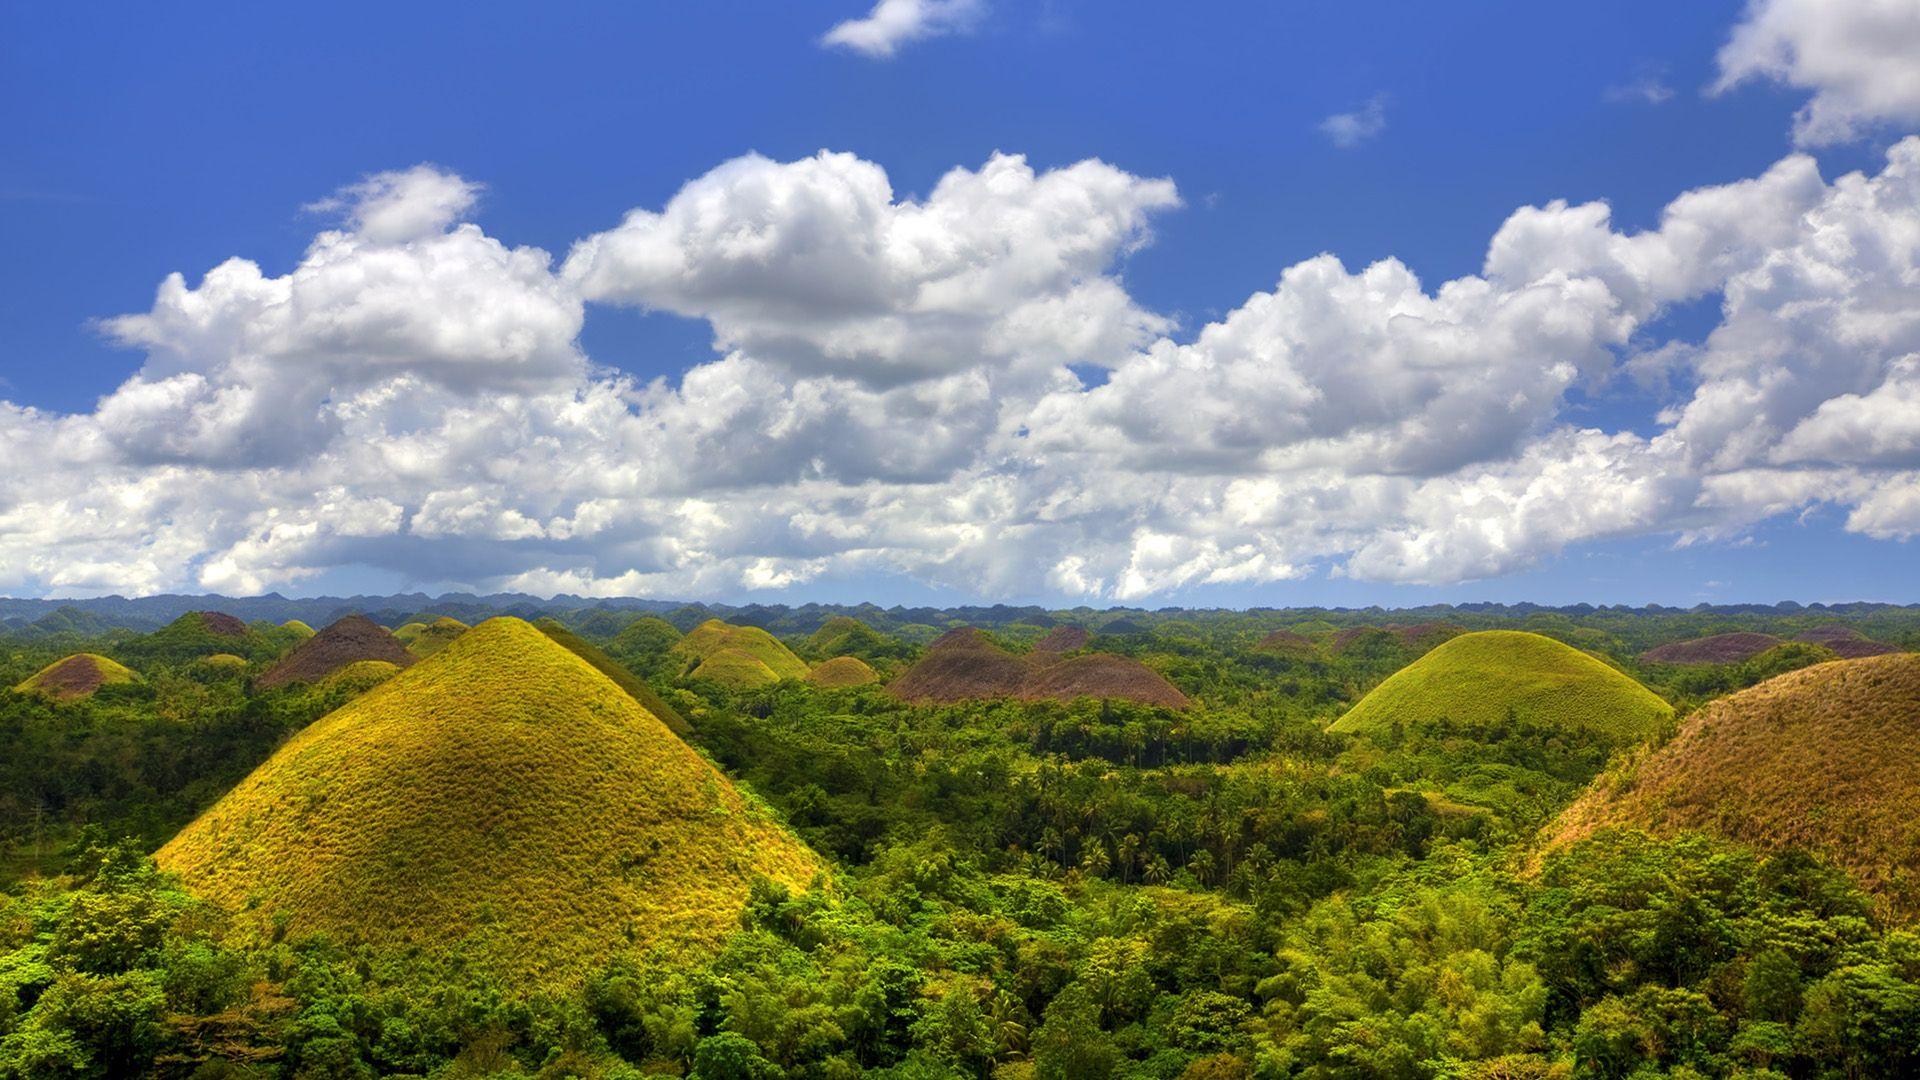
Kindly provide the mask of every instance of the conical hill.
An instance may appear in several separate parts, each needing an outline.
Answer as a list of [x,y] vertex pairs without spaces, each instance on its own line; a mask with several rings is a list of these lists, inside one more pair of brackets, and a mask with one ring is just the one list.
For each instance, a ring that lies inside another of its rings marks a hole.
[[[710,619],[689,632],[673,646],[671,651],[682,660],[682,674],[692,673],[698,678],[698,669],[721,653],[732,650],[765,666],[777,681],[781,679],[804,679],[810,667],[778,639],[763,628],[728,624],[718,619]],[[750,667],[736,657],[730,657],[710,669],[707,677],[715,677],[720,667],[730,670]]]
[[133,683],[140,680],[134,672],[110,658],[90,653],[81,653],[66,657],[47,666],[14,688],[17,692],[39,695],[61,701],[69,701],[89,697],[103,686]]
[[413,665],[415,658],[390,631],[362,615],[349,615],[333,623],[300,644],[283,659],[254,680],[257,688],[268,689],[292,683],[318,683],[352,664],[363,661],[381,661],[403,668]]
[[524,620],[496,617],[469,631],[440,652],[310,725],[163,848],[156,859],[191,889],[232,914],[242,932],[266,938],[278,923],[292,937],[319,934],[384,950],[459,953],[469,965],[526,987],[571,983],[619,955],[710,945],[735,928],[752,882],[761,876],[804,889],[822,867],[816,856],[614,682]]
[[1920,919],[1920,654],[1900,653],[1817,665],[1781,675],[1694,711],[1667,744],[1598,781],[1551,827],[1550,843],[1568,843],[1609,825],[1627,825],[1660,832],[1701,829],[1766,849],[1801,848],[1850,871],[1867,890],[1876,894],[1889,915],[1904,920]]
[[1482,631],[1451,638],[1382,682],[1332,725],[1336,732],[1361,733],[1433,723],[1483,730],[1511,722],[1592,732],[1615,746],[1632,745],[1656,736],[1671,722],[1672,706],[1626,675],[1591,656],[1549,637],[1521,631]]

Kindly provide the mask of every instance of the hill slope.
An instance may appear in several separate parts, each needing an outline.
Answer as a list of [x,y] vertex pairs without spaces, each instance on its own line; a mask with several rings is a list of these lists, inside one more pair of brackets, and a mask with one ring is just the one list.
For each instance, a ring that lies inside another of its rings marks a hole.
[[807,677],[808,683],[827,688],[844,688],[871,684],[879,681],[879,676],[865,661],[853,656],[840,656],[828,660],[814,667]]
[[1897,919],[1920,919],[1920,655],[1905,653],[1822,664],[1794,671],[1706,705],[1687,719],[1673,740],[1616,775],[1603,776],[1551,829],[1550,843],[1567,843],[1608,825],[1626,824],[1659,831],[1703,829],[1764,848],[1804,847],[1849,870]]
[[395,631],[395,635],[414,657],[423,659],[433,655],[469,629],[468,624],[454,618],[442,616],[431,623],[409,623]]
[[1331,726],[1335,731],[1353,733],[1384,729],[1391,725],[1443,721],[1465,728],[1487,728],[1506,722],[1510,712],[1519,721],[1544,726],[1563,726],[1593,731],[1619,746],[1649,739],[1670,721],[1673,709],[1656,695],[1605,663],[1549,637],[1520,631],[1485,631],[1454,637],[1384,681]]
[[1744,662],[1781,644],[1782,640],[1772,635],[1743,631],[1669,643],[1647,651],[1640,656],[1642,662],[1681,665],[1701,665]]
[[413,665],[415,658],[395,636],[383,627],[362,615],[350,615],[333,623],[299,645],[283,659],[254,680],[257,688],[268,689],[296,682],[317,683],[355,663],[363,661],[382,661],[402,668]]
[[1064,660],[1058,652],[1039,650],[1022,657],[1013,655],[975,627],[959,627],[940,636],[920,660],[888,684],[887,693],[909,702],[942,704],[1001,698],[1068,701],[1083,697],[1130,701],[1179,709],[1189,706],[1187,697],[1155,671],[1133,659],[1109,653],[1086,653]]
[[[777,679],[802,679],[809,673],[809,666],[769,632],[758,627],[733,625],[711,618],[688,633],[670,650],[682,660],[682,674],[694,671],[723,650],[734,650],[757,661],[771,671]],[[731,659],[721,666],[732,667],[738,664]]]
[[676,734],[684,738],[691,736],[692,730],[684,718],[648,685],[597,647],[552,618],[541,618],[534,625],[544,634],[585,661],[624,690]]
[[293,937],[320,933],[386,950],[460,951],[477,968],[528,988],[572,983],[616,955],[705,946],[733,929],[756,874],[803,889],[821,867],[817,857],[612,681],[530,624],[498,617],[475,628],[438,653],[309,726],[158,852],[159,865],[235,917],[239,932],[266,938],[279,918]]
[[70,701],[90,696],[103,686],[126,684],[140,681],[135,673],[112,659],[88,652],[66,657],[49,665],[14,687],[16,692],[41,695],[60,701]]

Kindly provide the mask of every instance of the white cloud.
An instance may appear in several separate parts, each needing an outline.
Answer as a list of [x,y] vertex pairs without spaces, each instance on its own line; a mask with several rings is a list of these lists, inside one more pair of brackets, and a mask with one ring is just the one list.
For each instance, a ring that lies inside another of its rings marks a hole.
[[[1129,296],[1120,271],[1178,199],[1173,185],[1095,161],[1044,171],[1008,155],[950,173],[923,198],[898,197],[878,165],[832,153],[786,163],[743,157],[577,244],[559,269],[538,249],[509,246],[466,219],[475,185],[449,174],[415,170],[364,181],[291,272],[272,277],[244,258],[163,282],[150,309],[103,325],[146,356],[141,370],[90,412],[64,416],[0,403],[0,584],[13,591],[62,593],[281,588],[348,564],[380,567],[421,582],[568,592],[728,595],[848,575],[896,574],[976,594],[1142,599],[1172,590],[1335,574],[1373,580],[1448,582],[1513,572],[1595,539],[1666,534],[1694,543],[1734,538],[1760,520],[1830,504],[1855,532],[1894,540],[1920,534],[1920,137],[1894,146],[1882,171],[1823,180],[1811,158],[1793,155],[1755,178],[1681,194],[1648,232],[1617,231],[1605,203],[1520,208],[1490,239],[1481,273],[1429,286],[1392,258],[1351,270],[1329,254],[1281,270],[1276,283],[1188,336]],[[640,382],[592,365],[576,343],[591,304],[631,304],[707,320],[718,353],[674,380]],[[1623,373],[1673,396],[1650,433],[1603,430],[1570,409],[1570,394],[1605,396]],[[1703,296],[1720,298],[1721,322],[1703,342],[1659,340],[1660,313]],[[1088,390],[1068,364],[1108,367],[1106,384]]]
[[904,44],[971,29],[985,10],[984,0],[878,0],[866,16],[839,22],[821,37],[824,46],[846,48],[875,59],[892,58]]
[[1718,57],[1720,73],[1714,89],[1722,92],[1750,80],[1769,80],[1812,91],[1812,97],[1796,116],[1794,132],[1797,142],[1814,146],[1849,141],[1879,123],[1920,123],[1920,18],[1920,4],[1912,0],[1749,0],[1747,10]]
[[1329,115],[1319,125],[1320,131],[1338,147],[1344,149],[1354,148],[1382,134],[1387,126],[1386,111],[1389,100],[1385,93],[1377,93],[1356,110]]

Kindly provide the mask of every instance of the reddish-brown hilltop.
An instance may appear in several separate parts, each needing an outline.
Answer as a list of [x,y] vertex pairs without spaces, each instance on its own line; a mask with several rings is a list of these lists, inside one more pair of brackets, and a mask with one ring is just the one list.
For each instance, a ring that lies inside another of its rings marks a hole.
[[972,627],[961,627],[947,632],[933,642],[925,656],[888,684],[887,691],[902,700],[919,703],[949,703],[1014,695],[1030,673],[1028,663],[994,644],[984,632]]
[[1334,652],[1343,652],[1365,639],[1381,635],[1389,636],[1403,647],[1431,646],[1464,632],[1464,627],[1440,622],[1426,622],[1380,627],[1368,626],[1354,627],[1339,631],[1331,641]]
[[1639,656],[1643,662],[1681,665],[1701,665],[1743,662],[1783,643],[1780,638],[1758,632],[1733,632],[1666,644],[1647,651]]
[[244,637],[247,633],[247,624],[238,618],[229,614],[213,611],[196,612],[205,630],[215,635],[225,637]]
[[1035,653],[1062,654],[1083,648],[1089,643],[1091,636],[1090,632],[1082,627],[1071,625],[1061,625],[1056,627],[1037,641],[1032,648]]
[[1092,653],[1058,661],[1036,670],[1020,687],[1017,696],[1023,700],[1049,700],[1069,701],[1083,697],[1129,701],[1175,709],[1186,709],[1190,704],[1189,698],[1162,676],[1137,660],[1109,653]]
[[889,694],[914,703],[947,703],[1004,698],[1027,700],[1069,700],[1082,696],[1126,700],[1185,709],[1189,699],[1157,673],[1137,661],[1108,653],[1093,653],[1062,660],[1057,652],[1038,650],[1022,658],[1009,653],[976,628],[962,627],[948,632],[934,642],[924,657],[887,685]]
[[1785,674],[1696,710],[1669,743],[1597,782],[1548,831],[1550,845],[1568,844],[1607,826],[1626,825],[1656,831],[1707,830],[1765,849],[1804,848],[1849,871],[1896,919],[1920,918],[1920,654],[1902,654],[1828,662]]
[[401,668],[411,666],[417,658],[390,631],[362,615],[350,615],[337,621],[302,643],[277,664],[261,675],[255,682],[256,687],[266,689],[296,682],[315,683],[355,662],[371,660],[390,662]]
[[1317,646],[1312,639],[1292,631],[1282,629],[1272,631],[1253,646],[1256,651],[1288,655],[1309,655],[1317,651]]
[[1830,624],[1825,626],[1817,627],[1797,635],[1794,640],[1823,646],[1842,658],[1851,659],[1882,655],[1902,651],[1895,646],[1872,640],[1851,627],[1839,624]]

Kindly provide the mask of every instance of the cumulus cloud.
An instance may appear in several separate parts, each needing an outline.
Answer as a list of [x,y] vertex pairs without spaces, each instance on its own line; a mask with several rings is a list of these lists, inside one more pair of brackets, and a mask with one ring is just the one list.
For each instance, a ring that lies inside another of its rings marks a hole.
[[1390,99],[1383,93],[1377,93],[1357,109],[1328,116],[1319,125],[1320,131],[1336,146],[1343,149],[1351,149],[1375,138],[1386,130],[1386,109]]
[[1795,117],[1794,136],[1801,145],[1817,146],[1852,140],[1879,123],[1920,123],[1920,3],[1910,0],[1750,0],[1744,16],[1718,55],[1719,75],[1714,90],[1722,92],[1751,80],[1773,81],[1813,92],[1810,99]]
[[[1666,534],[1694,544],[1737,536],[1757,522],[1827,504],[1857,533],[1898,541],[1920,529],[1920,137],[1893,146],[1881,170],[1827,179],[1801,154],[1750,178],[1681,194],[1645,232],[1619,230],[1604,202],[1521,207],[1490,237],[1480,273],[1429,285],[1394,258],[1354,268],[1327,254],[1280,269],[1275,284],[1189,334],[1130,296],[1122,272],[1180,200],[1173,184],[1093,161],[1043,171],[1010,154],[951,172],[923,197],[899,196],[880,166],[848,155],[734,160],[575,244],[563,262],[490,236],[474,220],[476,184],[432,167],[374,176],[334,196],[325,228],[293,269],[275,277],[243,258],[163,281],[149,310],[104,321],[105,332],[145,355],[141,369],[89,412],[63,416],[0,401],[0,579],[10,591],[53,593],[278,589],[345,565],[379,567],[417,581],[552,592],[722,595],[802,586],[825,575],[902,575],[975,594],[1137,600],[1177,590],[1324,575],[1433,584],[1511,573],[1597,539]],[[590,362],[577,340],[595,305],[630,305],[706,320],[716,353],[672,380],[637,381]],[[1572,397],[1604,398],[1623,376],[1670,396],[1652,431],[1613,431],[1580,422]],[[1660,340],[1661,313],[1712,296],[1722,317],[1704,340]],[[1106,381],[1090,388],[1075,368],[1104,366]]]
[[984,0],[878,0],[866,16],[839,22],[821,37],[822,45],[849,49],[875,59],[890,59],[905,44],[970,29],[985,11]]

